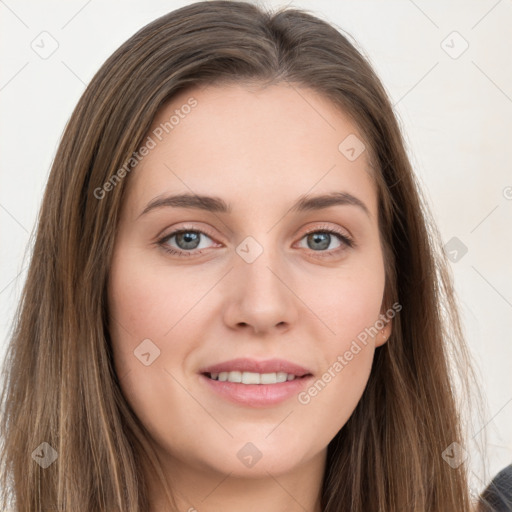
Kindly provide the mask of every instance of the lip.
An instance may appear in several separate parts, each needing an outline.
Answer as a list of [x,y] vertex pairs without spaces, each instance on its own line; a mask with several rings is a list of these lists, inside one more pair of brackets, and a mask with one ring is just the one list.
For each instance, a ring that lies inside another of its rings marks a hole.
[[[299,365],[283,359],[274,359],[262,361],[246,358],[238,358],[202,368],[199,372],[201,381],[211,390],[223,398],[233,403],[255,408],[263,408],[278,404],[296,395],[306,386],[310,383],[313,378],[312,372],[306,368]],[[245,384],[214,380],[205,374],[227,372],[231,371],[262,373],[272,373],[283,372],[297,376],[294,380],[271,384]]]
[[[283,359],[273,359],[262,361],[246,358],[237,358],[200,369],[199,373],[203,374],[208,373],[217,373],[235,371],[261,373],[272,373],[283,372],[294,375],[297,377],[303,377],[312,373],[310,370],[299,365]],[[277,386],[280,384],[274,384],[271,386]],[[255,385],[258,386],[268,386],[266,385]],[[247,387],[252,385],[243,385]]]
[[294,396],[296,396],[315,378],[311,375],[298,378],[297,377],[293,380],[274,384],[244,384],[213,380],[202,373],[198,378],[211,390],[223,398],[233,403],[254,408],[263,408],[278,404]]

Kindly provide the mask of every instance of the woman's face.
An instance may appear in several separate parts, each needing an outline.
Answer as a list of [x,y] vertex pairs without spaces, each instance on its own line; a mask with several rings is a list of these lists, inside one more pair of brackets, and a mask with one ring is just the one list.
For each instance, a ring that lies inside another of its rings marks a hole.
[[[283,473],[312,462],[323,463],[327,445],[347,421],[359,401],[369,377],[374,350],[390,334],[390,322],[383,332],[368,329],[380,326],[385,278],[378,228],[377,196],[358,129],[328,101],[309,89],[280,85],[261,90],[229,85],[195,89],[174,97],[159,113],[151,129],[140,163],[131,171],[114,250],[109,283],[109,308],[115,365],[125,397],[150,434],[158,452],[169,468],[184,466],[231,475],[260,476]],[[203,373],[209,370],[230,381],[215,381]],[[337,196],[337,201],[315,200],[316,196]],[[236,365],[234,359],[250,360]],[[209,368],[225,362],[224,368]]]

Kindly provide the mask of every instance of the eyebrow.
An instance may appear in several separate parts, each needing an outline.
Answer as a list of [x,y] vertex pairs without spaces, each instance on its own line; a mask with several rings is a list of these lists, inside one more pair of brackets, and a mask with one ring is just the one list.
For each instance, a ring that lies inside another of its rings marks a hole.
[[[214,213],[224,213],[228,214],[232,213],[232,207],[219,197],[186,193],[168,196],[157,197],[150,201],[139,216],[140,217],[151,211],[165,207],[183,208],[203,210]],[[367,216],[371,218],[370,212],[365,204],[359,199],[350,193],[344,192],[331,192],[333,193],[313,196],[302,195],[297,202],[293,204],[290,210],[295,213],[325,209],[333,206],[348,205],[355,206],[363,210]]]

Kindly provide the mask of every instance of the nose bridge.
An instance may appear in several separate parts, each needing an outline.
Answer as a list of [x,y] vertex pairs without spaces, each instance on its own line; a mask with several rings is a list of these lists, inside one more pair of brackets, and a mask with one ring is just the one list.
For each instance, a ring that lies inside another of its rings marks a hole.
[[255,330],[260,331],[271,329],[281,323],[290,323],[294,317],[293,308],[293,294],[285,283],[289,280],[282,252],[277,245],[276,237],[269,233],[264,233],[260,235],[246,237],[236,248],[237,257],[235,261],[232,277],[233,282],[232,311],[236,311],[231,323],[242,323],[251,325]]
[[236,252],[238,256],[238,260],[235,265],[243,276],[242,281],[245,285],[246,291],[253,291],[257,292],[261,289],[266,295],[268,299],[268,293],[281,293],[283,287],[286,288],[277,276],[285,266],[282,263],[282,253],[276,244],[275,237],[268,233],[257,235],[258,239],[252,236],[247,236],[236,248]]

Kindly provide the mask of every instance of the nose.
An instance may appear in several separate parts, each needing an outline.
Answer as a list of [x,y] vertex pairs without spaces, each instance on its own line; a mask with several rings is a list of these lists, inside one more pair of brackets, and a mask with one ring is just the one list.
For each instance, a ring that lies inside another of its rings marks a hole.
[[236,255],[233,269],[230,273],[228,286],[230,290],[227,295],[227,303],[224,320],[231,329],[238,329],[251,330],[253,334],[260,335],[278,330],[283,332],[291,327],[299,317],[300,301],[294,291],[294,282],[289,266],[276,251],[271,251],[266,248],[255,260],[250,263],[243,258]]

